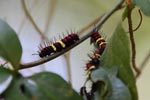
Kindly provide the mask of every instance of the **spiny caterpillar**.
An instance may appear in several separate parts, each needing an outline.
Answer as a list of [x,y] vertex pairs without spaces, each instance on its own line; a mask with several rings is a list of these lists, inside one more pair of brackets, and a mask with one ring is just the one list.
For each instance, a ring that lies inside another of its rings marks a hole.
[[75,43],[75,42],[79,40],[79,36],[77,34],[73,33],[70,34],[62,39],[55,42],[51,44],[46,45],[45,43],[45,47],[40,46],[38,53],[39,57],[43,58],[52,54],[56,52],[58,52],[70,46]]
[[[92,43],[93,41],[98,47],[97,51],[96,49],[95,52],[94,51],[93,56],[90,56],[90,60],[91,59],[86,65],[87,74],[88,76],[87,75],[87,80],[90,80],[91,78],[91,72],[99,67],[100,62],[100,58],[104,51],[106,47],[106,43],[105,41],[101,36],[98,31],[94,31],[92,35],[91,36]],[[81,96],[86,98],[86,100],[91,100],[94,96],[94,92],[98,89],[96,88],[98,84],[97,82],[92,84],[92,87],[90,91],[88,92],[87,93],[85,85],[87,81],[86,81],[83,87],[81,87],[80,92]],[[100,84],[101,86],[103,82],[101,82]]]
[[92,70],[97,69],[99,65],[100,61],[99,60],[100,56],[102,55],[104,50],[106,46],[106,42],[105,41],[101,36],[98,31],[97,31],[93,32],[93,33],[91,37],[91,40],[96,43],[97,46],[98,44],[99,49],[95,50],[96,51],[92,54],[94,55],[89,58],[91,59],[86,65],[86,69],[88,72],[88,74],[90,74]]

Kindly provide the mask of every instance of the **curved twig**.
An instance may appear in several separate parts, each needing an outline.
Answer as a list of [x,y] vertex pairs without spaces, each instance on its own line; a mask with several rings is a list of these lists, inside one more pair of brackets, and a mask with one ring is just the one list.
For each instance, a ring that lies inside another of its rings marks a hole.
[[142,23],[142,18],[143,20],[142,15],[140,9],[138,10],[140,17],[140,21],[138,25],[135,29],[131,30],[134,32],[138,30]]
[[[134,32],[137,31],[140,27],[142,23],[142,18],[143,20],[142,16],[142,12],[141,14],[140,8],[138,11],[140,16],[140,21],[138,25],[135,29],[131,30]],[[129,33],[129,32],[130,31],[126,32]]]
[[24,11],[26,15],[29,19],[33,25],[34,27],[40,35],[41,35],[42,39],[47,39],[47,38],[44,34],[39,28],[33,19],[28,10],[26,5],[25,0],[21,0],[22,6]]
[[89,38],[92,34],[92,32],[96,29],[100,29],[101,27],[111,15],[119,9],[120,9],[121,6],[124,1],[125,0],[121,0],[114,8],[107,13],[98,21],[97,25],[94,26],[96,27],[94,27],[88,31],[86,35],[81,38],[81,39],[71,46],[67,48],[66,49],[61,51],[62,52],[58,52],[48,57],[44,58],[41,59],[33,62],[22,64],[20,64],[20,66],[18,70],[21,69],[29,68],[35,66],[42,64],[51,60],[61,55],[62,54],[63,54],[76,46],[81,43],[85,40]]

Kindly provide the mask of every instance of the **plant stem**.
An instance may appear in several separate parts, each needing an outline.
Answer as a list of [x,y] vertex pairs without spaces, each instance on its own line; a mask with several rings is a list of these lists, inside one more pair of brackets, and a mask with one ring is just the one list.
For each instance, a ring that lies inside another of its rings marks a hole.
[[55,9],[57,1],[58,0],[50,0],[49,12],[48,10],[47,14],[48,12],[48,17],[47,22],[45,28],[44,33],[47,33],[50,26],[51,22]]
[[139,68],[141,72],[143,70],[146,64],[150,58],[150,50],[147,55],[143,61]]
[[128,19],[128,22],[129,32],[131,47],[132,53],[131,60],[132,66],[136,73],[136,77],[135,75],[136,79],[140,74],[140,71],[137,67],[135,62],[136,56],[136,48],[134,39],[133,30],[132,24],[132,20],[131,16],[132,10],[130,3],[126,6],[128,6],[128,17],[127,15]]
[[94,27],[88,31],[86,35],[84,36],[78,41],[76,43],[65,49],[60,52],[58,52],[48,57],[43,58],[39,60],[33,62],[22,64],[20,64],[20,66],[18,70],[21,69],[29,68],[35,66],[42,64],[51,60],[61,55],[62,54],[63,54],[76,46],[84,41],[90,37],[95,29],[100,29],[101,27],[111,15],[119,9],[120,9],[121,6],[124,2],[124,0],[120,0],[120,2],[111,10],[107,13],[105,14],[104,15],[98,22],[96,26],[95,24],[95,27]]
[[26,0],[21,0],[22,6],[24,11],[26,15],[29,19],[31,23],[32,23],[34,27],[40,35],[42,38],[43,39],[47,39],[47,38],[44,34],[39,28],[33,19],[27,8],[25,1]]

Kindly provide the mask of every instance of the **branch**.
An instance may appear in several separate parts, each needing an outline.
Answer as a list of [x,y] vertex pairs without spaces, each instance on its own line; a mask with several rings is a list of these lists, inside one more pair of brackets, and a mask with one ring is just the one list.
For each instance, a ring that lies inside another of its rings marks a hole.
[[33,25],[34,27],[40,35],[42,38],[43,39],[47,39],[47,38],[44,34],[39,28],[33,19],[29,12],[25,3],[25,0],[21,0],[22,6],[24,11],[26,15]]
[[141,72],[143,70],[146,64],[150,58],[150,52],[149,50],[148,54],[143,61],[139,68]]
[[44,32],[45,34],[47,32],[50,26],[51,21],[52,19],[52,15],[53,17],[54,11],[56,6],[57,0],[50,0],[50,5],[49,10],[51,11],[48,11],[48,17],[47,21]]
[[39,60],[33,62],[22,64],[20,64],[20,66],[18,70],[21,69],[29,68],[35,66],[42,64],[51,60],[61,55],[62,54],[63,54],[76,46],[81,43],[85,40],[89,38],[92,34],[95,29],[100,29],[101,27],[111,15],[119,9],[120,9],[121,5],[123,4],[124,0],[120,0],[120,1],[112,10],[107,13],[98,21],[97,25],[95,25],[95,27],[91,29],[86,33],[88,34],[84,36],[78,41],[76,43],[65,49],[60,52],[58,52],[48,57],[43,58]]
[[136,48],[134,38],[133,32],[132,21],[131,15],[132,11],[131,4],[131,0],[127,0],[128,2],[127,1],[128,11],[128,17],[127,15],[128,21],[129,33],[131,46],[132,54],[131,58],[131,62],[132,66],[136,73],[136,77],[135,75],[136,79],[140,74],[140,71],[137,67],[135,62],[136,56]]

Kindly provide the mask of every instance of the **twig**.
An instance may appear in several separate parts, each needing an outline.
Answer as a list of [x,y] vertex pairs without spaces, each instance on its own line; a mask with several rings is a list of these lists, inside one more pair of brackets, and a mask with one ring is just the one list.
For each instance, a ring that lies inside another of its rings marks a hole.
[[44,34],[39,28],[33,19],[28,10],[25,3],[25,0],[21,0],[22,5],[25,13],[26,15],[29,19],[33,25],[34,27],[40,35],[41,35],[42,39],[47,39],[47,38]]
[[92,32],[96,29],[100,29],[100,28],[104,23],[116,10],[120,9],[121,6],[124,1],[125,0],[120,0],[120,2],[111,10],[107,13],[98,21],[97,25],[95,25],[95,27],[89,30],[86,35],[81,38],[81,39],[71,46],[67,48],[66,49],[61,51],[62,52],[58,52],[48,57],[44,58],[41,59],[33,62],[22,64],[20,64],[20,66],[18,70],[21,69],[29,68],[35,66],[42,64],[51,60],[55,58],[68,51],[74,47],[81,43],[92,35]]
[[[128,3],[127,7],[128,5],[128,16],[127,14],[128,20],[129,31],[130,39],[131,47],[132,53],[131,60],[132,66],[136,73],[136,78],[140,75],[140,71],[137,67],[135,62],[136,56],[136,50],[134,38],[133,32],[132,21],[131,15],[132,9],[130,4],[128,1],[127,5]],[[131,0],[127,0],[129,1]]]
[[[20,34],[25,23],[27,18],[27,16],[25,15],[20,25],[17,33]],[[36,1],[34,1],[31,7],[32,8],[29,8],[30,13],[31,12],[34,6],[35,2]]]
[[145,58],[141,64],[139,68],[141,72],[143,70],[146,64],[150,58],[150,51],[149,51],[147,56]]
[[98,23],[97,22],[101,19],[102,16],[100,16],[93,21],[80,30],[78,33],[79,36],[83,33],[88,29],[94,25]]
[[138,30],[142,23],[142,15],[140,9],[138,10],[140,17],[140,21],[138,25],[133,31],[134,32]]
[[54,9],[56,5],[57,0],[50,0],[50,8],[49,6],[50,11],[48,11],[48,17],[47,21],[44,32],[45,34],[47,32],[50,26],[50,24],[52,17],[54,13],[54,10],[56,9]]
[[64,56],[66,59],[67,68],[68,80],[72,88],[72,76],[71,72],[70,59],[70,53],[65,54]]

